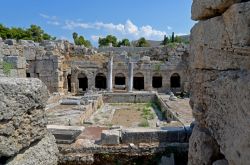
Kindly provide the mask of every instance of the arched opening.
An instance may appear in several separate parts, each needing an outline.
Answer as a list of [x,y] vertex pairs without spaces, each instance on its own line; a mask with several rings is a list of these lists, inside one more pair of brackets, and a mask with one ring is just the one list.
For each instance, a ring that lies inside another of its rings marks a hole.
[[102,89],[106,89],[107,87],[106,80],[107,82],[106,76],[102,73],[98,73],[95,78],[95,88]]
[[162,86],[162,76],[159,74],[155,74],[154,76],[153,74],[152,83],[153,88],[161,88]]
[[125,85],[126,83],[126,78],[123,73],[119,73],[115,75],[115,85]]
[[68,92],[71,92],[71,77],[70,73],[67,77],[67,80]]
[[142,73],[137,73],[136,75],[135,73],[133,80],[134,78],[133,83],[134,89],[139,90],[144,90],[144,77]]
[[86,91],[88,87],[88,79],[86,75],[82,73],[78,75],[78,78],[79,90],[81,89],[82,91]]
[[170,81],[171,88],[180,88],[181,87],[180,82],[180,78],[179,74],[175,73],[171,76]]

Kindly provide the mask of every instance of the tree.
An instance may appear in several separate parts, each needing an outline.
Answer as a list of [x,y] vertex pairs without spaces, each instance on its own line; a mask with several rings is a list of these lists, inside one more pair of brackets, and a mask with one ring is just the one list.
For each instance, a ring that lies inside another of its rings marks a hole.
[[105,46],[109,46],[110,42],[111,43],[113,47],[117,47],[117,38],[116,37],[111,35],[108,35],[104,38],[99,38],[98,43],[99,43],[99,47]]
[[175,41],[175,36],[174,32],[172,32],[171,41],[173,44]]
[[8,28],[1,24],[0,25],[0,37],[4,39],[7,39],[7,34],[9,30]]
[[161,44],[162,45],[166,45],[170,42],[169,38],[165,35],[164,34],[164,38]]
[[5,27],[4,25],[0,24],[0,37],[4,39],[14,39],[18,40],[22,39],[27,40],[32,40],[36,42],[40,42],[43,40],[55,40],[56,38],[51,36],[43,31],[40,26],[35,25],[31,25],[28,29],[14,27],[10,28]]
[[177,43],[182,43],[183,41],[183,39],[179,36],[175,36],[174,41]]
[[123,40],[118,42],[117,46],[119,47],[124,46],[130,46],[131,45],[129,40],[127,39],[123,39]]
[[147,40],[143,37],[139,39],[136,44],[136,47],[148,47],[151,45],[146,41]]
[[76,40],[78,37],[78,35],[75,31],[72,35],[74,40]]
[[90,41],[88,40],[84,40],[86,39],[82,36],[77,37],[79,36],[78,35],[75,31],[72,35],[74,40],[74,43],[77,45],[84,45],[84,46],[89,48],[90,47],[92,46]]

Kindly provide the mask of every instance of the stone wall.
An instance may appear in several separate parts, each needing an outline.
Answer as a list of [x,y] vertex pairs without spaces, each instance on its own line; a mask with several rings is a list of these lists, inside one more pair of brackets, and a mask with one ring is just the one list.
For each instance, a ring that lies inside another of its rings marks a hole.
[[123,93],[107,93],[103,94],[103,102],[108,103],[147,103],[155,100],[156,98],[156,97],[155,93]]
[[45,105],[48,98],[48,94],[46,86],[38,79],[10,78],[1,77],[0,80],[0,163],[13,165],[42,164],[57,164],[57,158],[58,150],[55,141],[54,137],[48,133],[46,128],[47,120],[45,116]]
[[190,65],[191,73],[191,99],[190,104],[193,110],[193,114],[196,120],[195,127],[190,139],[189,154],[189,165],[194,165],[201,164],[205,165],[218,164],[222,163],[232,165],[243,165],[250,164],[250,132],[249,128],[250,122],[250,115],[249,111],[250,99],[250,29],[250,2],[241,0],[212,0],[208,1],[194,0],[192,8],[192,18],[195,20],[200,20],[193,28],[191,32],[191,48],[190,52],[191,60]]

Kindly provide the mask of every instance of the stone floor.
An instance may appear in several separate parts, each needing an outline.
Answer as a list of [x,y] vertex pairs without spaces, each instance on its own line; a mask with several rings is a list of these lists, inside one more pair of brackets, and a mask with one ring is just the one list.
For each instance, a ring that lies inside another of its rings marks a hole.
[[192,110],[189,104],[190,99],[188,98],[177,98],[177,100],[175,101],[170,101],[169,99],[170,95],[163,94],[159,94],[160,98],[164,101],[165,105],[166,103],[170,109],[178,118],[184,125],[189,126],[192,122],[194,120],[192,114]]

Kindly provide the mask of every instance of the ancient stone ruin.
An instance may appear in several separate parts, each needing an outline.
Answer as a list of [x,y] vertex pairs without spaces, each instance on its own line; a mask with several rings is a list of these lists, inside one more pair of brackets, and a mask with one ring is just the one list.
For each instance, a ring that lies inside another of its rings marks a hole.
[[193,114],[196,120],[194,129],[189,144],[189,165],[204,164],[204,165],[215,164],[245,165],[250,163],[250,152],[249,142],[250,134],[249,127],[250,123],[249,119],[250,91],[250,76],[249,72],[250,66],[250,29],[249,25],[250,21],[250,2],[233,0],[223,1],[204,1],[194,0],[192,8],[192,18],[195,20],[201,20],[192,28],[191,33],[190,62],[191,83],[191,99],[190,104],[193,110]]
[[9,78],[3,78],[3,76],[0,80],[0,96],[1,100],[0,109],[1,109],[0,116],[1,125],[0,130],[0,160],[1,164],[18,165],[45,164],[57,164],[58,159],[57,157],[58,153],[58,149],[53,136],[49,134],[46,128],[47,122],[45,115],[45,106],[48,99],[48,92],[46,87],[41,81],[37,79]]
[[83,46],[78,46],[64,40],[36,42],[25,40],[0,39],[0,164],[18,165],[41,164],[123,164],[218,165],[245,165],[250,164],[250,132],[248,128],[250,124],[249,104],[250,90],[249,76],[250,62],[250,2],[237,0],[209,1],[193,0],[192,11],[192,19],[198,21],[191,30],[190,45],[182,43],[173,45],[141,48],[135,47],[115,47],[87,48]]

